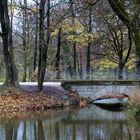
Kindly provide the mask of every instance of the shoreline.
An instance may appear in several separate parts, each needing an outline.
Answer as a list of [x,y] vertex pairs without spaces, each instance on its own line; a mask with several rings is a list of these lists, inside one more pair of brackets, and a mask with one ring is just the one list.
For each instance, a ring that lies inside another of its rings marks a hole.
[[73,106],[80,107],[85,107],[89,105],[89,101],[88,99],[81,96],[77,93],[73,91],[64,89],[60,84],[58,85],[48,85],[44,86],[44,88],[42,92],[39,92],[37,89],[36,91],[37,87],[36,85],[21,85],[20,88],[4,87],[3,90],[1,85],[0,88],[0,113],[3,114],[8,114],[3,116],[9,118],[7,115],[9,115],[12,117],[9,117],[13,119],[12,114],[14,114],[13,116],[18,113],[24,113],[32,111],[39,112],[51,110],[68,108],[72,108]]

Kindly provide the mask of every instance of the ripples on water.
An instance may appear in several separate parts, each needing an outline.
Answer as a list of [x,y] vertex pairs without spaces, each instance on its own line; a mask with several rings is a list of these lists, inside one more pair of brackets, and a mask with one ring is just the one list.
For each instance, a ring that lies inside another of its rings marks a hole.
[[20,120],[22,121],[1,122],[0,125],[0,140],[130,140],[128,139],[138,140],[140,137],[140,128],[139,126],[135,126],[130,123],[128,121],[124,112],[116,112],[104,110],[98,107],[93,105],[92,107],[82,109],[76,113],[73,113],[68,115],[64,115],[60,114],[56,117],[52,117],[41,119],[35,119],[24,121]]

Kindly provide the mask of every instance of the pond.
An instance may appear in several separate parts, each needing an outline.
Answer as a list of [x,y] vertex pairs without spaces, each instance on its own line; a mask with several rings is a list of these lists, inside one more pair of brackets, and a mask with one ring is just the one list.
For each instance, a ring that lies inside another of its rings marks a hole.
[[55,116],[49,117],[39,117],[38,119],[18,120],[14,120],[9,122],[3,121],[0,122],[0,139],[3,140],[126,140],[131,139],[136,140],[140,138],[140,126],[136,125],[133,124],[128,121],[125,112],[118,111],[118,112],[106,110],[100,108],[96,106],[93,105],[88,108],[84,108],[74,112],[66,115],[65,113],[60,113]]

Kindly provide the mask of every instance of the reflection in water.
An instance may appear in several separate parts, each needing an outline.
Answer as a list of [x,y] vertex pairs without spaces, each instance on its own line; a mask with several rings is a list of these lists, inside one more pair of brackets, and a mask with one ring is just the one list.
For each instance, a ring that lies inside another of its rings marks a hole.
[[18,140],[22,140],[24,129],[24,122],[20,122],[19,125],[17,132],[17,138]]
[[44,119],[23,121],[5,122],[1,122],[0,125],[0,140],[130,140],[128,139],[137,140],[140,138],[140,126],[135,126],[129,123],[128,122],[126,117],[124,113],[122,112],[114,112],[103,110],[102,109],[95,106],[91,106],[90,108],[86,108],[82,109],[76,114],[70,114],[69,116],[52,118],[48,118]]

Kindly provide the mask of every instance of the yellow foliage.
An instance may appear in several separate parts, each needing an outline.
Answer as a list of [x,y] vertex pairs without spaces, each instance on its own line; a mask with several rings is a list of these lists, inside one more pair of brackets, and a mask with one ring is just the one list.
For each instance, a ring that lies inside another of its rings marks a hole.
[[80,33],[84,31],[84,26],[83,28],[82,24],[77,21],[74,23],[74,24],[69,21],[68,22],[64,21],[61,23],[61,26],[64,32],[70,33],[71,31],[71,33],[75,32],[76,33]]
[[130,59],[126,64],[126,67],[130,70],[134,69],[135,67],[135,60],[136,62],[135,58]]
[[35,8],[32,8],[31,11],[36,14],[39,13],[39,9]]
[[14,5],[10,5],[12,4],[8,5],[8,9],[10,13],[12,10],[12,12],[16,9],[18,8]]
[[72,43],[75,42],[79,44],[81,45],[79,46],[87,46],[88,43],[94,41],[97,36],[95,33],[90,33],[87,31],[85,31],[85,29],[83,25],[78,21],[75,21],[74,24],[68,20],[69,21],[64,21],[57,25],[56,29],[52,32],[51,31],[51,36],[57,36],[58,32],[58,30],[61,26],[63,33],[67,34],[65,36],[66,40]]
[[81,45],[82,46],[87,46],[88,43],[94,41],[96,37],[97,36],[93,33],[90,33],[84,32],[78,35],[69,35],[67,36],[67,40],[71,42],[75,42]]
[[91,66],[92,64],[94,68],[101,68],[106,69],[113,68],[113,69],[118,67],[119,66],[115,63],[109,60],[107,59],[109,58],[104,58],[102,59],[93,60],[95,61],[91,62]]
[[58,29],[55,29],[55,30],[51,32],[51,36],[53,37],[57,35],[58,33]]
[[109,68],[117,68],[117,64],[111,61],[106,58],[102,59],[101,58],[99,65],[104,68],[108,69]]

